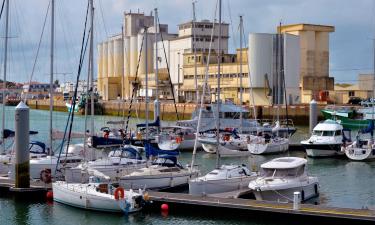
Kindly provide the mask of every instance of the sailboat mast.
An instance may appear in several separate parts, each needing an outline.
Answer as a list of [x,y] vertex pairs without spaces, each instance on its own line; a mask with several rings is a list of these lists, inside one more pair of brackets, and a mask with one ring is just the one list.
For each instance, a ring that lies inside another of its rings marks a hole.
[[195,5],[195,1],[192,2],[193,12],[192,30],[193,35],[193,39],[192,44],[193,42],[194,61],[194,82],[196,93],[196,107],[198,107],[199,101],[199,94],[197,78],[197,61],[196,44],[196,34],[195,30],[196,22]]
[[6,82],[7,70],[7,65],[8,47],[8,43],[9,23],[9,0],[6,0],[6,20],[5,31],[5,35],[4,42],[5,40],[4,58],[4,66],[3,89],[2,96],[3,94],[2,109],[2,153],[6,154],[5,153],[6,149],[5,148],[5,139],[4,135],[5,123],[5,107],[6,99],[5,101],[6,91],[6,86],[7,80]]
[[149,110],[148,105],[149,101],[148,96],[148,58],[147,54],[148,48],[148,32],[146,26],[144,29],[144,41],[145,47],[144,51],[145,57],[145,105],[146,123],[146,133],[145,137],[147,142],[149,138],[148,134],[149,130]]
[[54,87],[53,89],[54,69],[54,35],[55,29],[54,31],[55,19],[55,0],[51,0],[51,37],[50,56],[50,88],[49,92],[50,96],[49,95],[50,101],[50,105],[49,112],[50,116],[49,125],[49,146],[50,150],[49,152],[52,156],[53,144],[53,137],[52,133],[53,125],[53,103],[54,105],[53,95]]
[[240,115],[240,133],[242,133],[243,127],[243,114],[242,110],[243,98],[243,90],[242,85],[243,79],[242,65],[243,61],[242,56],[243,55],[242,48],[243,24],[243,19],[241,15],[240,16],[240,72],[239,76],[240,80],[240,104],[241,108]]
[[[91,10],[91,23],[90,42],[90,60],[89,64],[90,78],[90,85],[91,93],[90,91],[91,97],[91,124],[90,133],[93,137],[94,133],[94,109],[95,111],[94,104],[94,70],[93,72],[94,66],[93,52],[94,44],[94,7],[93,0],[90,0]],[[87,98],[88,100],[88,95]]]
[[[155,14],[154,23],[155,31],[154,35],[155,47],[155,83],[156,87],[155,92],[156,95],[155,98],[158,102],[159,99],[158,86],[159,85],[158,80],[158,44],[157,46],[158,40],[157,36],[159,32],[157,20],[158,16],[158,12],[156,7],[154,10]],[[156,118],[153,119],[156,120]]]
[[217,154],[216,167],[219,168],[220,166],[220,151],[219,153],[220,138],[219,134],[220,134],[220,90],[220,76],[221,72],[220,68],[221,56],[221,34],[222,30],[221,23],[221,12],[222,2],[223,1],[219,0],[219,25],[218,44],[218,49],[217,56],[218,62],[217,81],[217,118],[216,123],[217,133],[216,137],[217,139],[216,156]]

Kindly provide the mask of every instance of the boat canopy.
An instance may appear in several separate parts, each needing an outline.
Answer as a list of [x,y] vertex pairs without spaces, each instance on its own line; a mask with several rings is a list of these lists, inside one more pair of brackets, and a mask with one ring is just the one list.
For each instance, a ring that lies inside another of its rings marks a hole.
[[266,169],[290,169],[299,167],[305,165],[307,162],[307,160],[303,158],[295,157],[280,157],[282,158],[277,158],[265,163],[261,165],[261,168]]
[[151,156],[157,156],[164,155],[175,156],[179,155],[179,151],[177,150],[162,150],[157,147],[153,146],[149,141],[144,141],[144,144],[146,156],[148,159]]
[[313,130],[316,131],[331,131],[342,130],[343,128],[343,126],[336,121],[328,119],[323,122],[316,125]]

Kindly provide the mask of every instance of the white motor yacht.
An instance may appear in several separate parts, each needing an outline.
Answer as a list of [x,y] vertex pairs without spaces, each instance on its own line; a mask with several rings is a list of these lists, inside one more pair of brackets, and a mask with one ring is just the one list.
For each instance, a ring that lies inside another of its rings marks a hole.
[[256,200],[260,200],[288,202],[292,202],[294,192],[300,192],[302,202],[317,196],[319,195],[319,186],[318,177],[307,176],[306,168],[307,160],[302,158],[294,157],[283,157],[274,159],[261,165],[261,177],[254,180],[249,183],[249,187],[254,193]]
[[132,190],[125,190],[117,185],[105,183],[70,183],[63,181],[57,181],[52,184],[53,196],[54,201],[67,205],[79,208],[107,212],[120,212],[129,213],[136,212],[142,209],[143,201],[142,193],[138,193]]
[[341,146],[343,143],[343,138],[342,134],[343,130],[343,126],[336,121],[328,119],[323,122],[316,125],[313,130],[311,137],[307,140],[301,141],[302,146],[305,148],[308,157],[324,157],[341,155],[345,154],[341,150]]
[[162,155],[155,159],[150,166],[139,169],[127,175],[121,177],[119,181],[121,186],[128,188],[138,189],[139,188],[153,189],[157,189],[173,187],[183,185],[187,185],[189,180],[198,176],[198,170],[188,168],[184,168],[177,160],[175,156],[166,155]]
[[242,189],[247,187],[250,181],[256,179],[258,174],[256,172],[252,172],[244,165],[222,165],[221,167],[213,170],[204,176],[189,180],[189,194],[196,195],[202,195],[229,192]]

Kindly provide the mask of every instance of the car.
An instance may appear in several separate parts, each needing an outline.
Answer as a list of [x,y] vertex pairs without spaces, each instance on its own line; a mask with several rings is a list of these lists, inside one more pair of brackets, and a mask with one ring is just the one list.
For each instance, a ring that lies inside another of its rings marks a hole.
[[356,105],[360,105],[361,101],[362,103],[362,98],[358,97],[350,97],[348,101],[348,104]]

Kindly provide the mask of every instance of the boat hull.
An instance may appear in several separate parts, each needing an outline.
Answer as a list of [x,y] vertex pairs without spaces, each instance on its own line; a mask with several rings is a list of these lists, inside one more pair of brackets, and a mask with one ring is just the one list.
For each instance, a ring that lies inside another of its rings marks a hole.
[[345,155],[351,160],[356,161],[360,161],[375,160],[375,149],[366,148],[362,148],[350,147],[345,149]]
[[303,144],[302,142],[302,145],[305,149],[308,157],[326,157],[339,156],[343,155],[343,152],[341,152],[341,144]]
[[194,179],[189,181],[189,194],[194,195],[202,195],[220,193],[233,191],[242,189],[247,187],[250,181],[256,179],[256,176],[243,176],[245,177],[237,178],[220,179],[214,180],[210,180]]
[[252,141],[254,142],[248,144],[248,149],[251,154],[259,155],[264,154],[275,154],[284,152],[288,150],[289,148],[289,140],[287,139],[282,139],[279,141],[273,141],[269,143],[256,143],[256,141]]
[[301,194],[301,201],[304,202],[312,198],[320,196],[319,195],[319,184],[316,182],[308,184],[305,186],[301,186],[284,189],[278,190],[268,190],[264,191],[260,190],[254,190],[253,192],[255,196],[256,200],[270,201],[285,202],[293,202],[294,194],[294,192],[300,192]]

